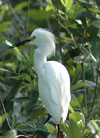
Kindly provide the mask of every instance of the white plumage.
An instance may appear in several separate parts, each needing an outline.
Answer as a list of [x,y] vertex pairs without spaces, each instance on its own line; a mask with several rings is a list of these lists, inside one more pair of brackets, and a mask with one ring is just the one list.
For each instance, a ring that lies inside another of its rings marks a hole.
[[69,106],[71,97],[70,92],[70,79],[69,74],[65,67],[60,63],[55,61],[47,61],[47,57],[53,55],[51,54],[55,53],[55,41],[54,43],[55,38],[53,34],[50,32],[44,29],[37,29],[31,34],[31,38],[33,37],[35,38],[33,41],[29,42],[29,44],[38,46],[37,47],[36,51],[35,49],[34,58],[34,64],[36,72],[38,76],[38,84],[40,96],[42,100],[42,101],[46,108],[48,112],[52,117],[57,124],[63,123],[65,120],[67,116]]

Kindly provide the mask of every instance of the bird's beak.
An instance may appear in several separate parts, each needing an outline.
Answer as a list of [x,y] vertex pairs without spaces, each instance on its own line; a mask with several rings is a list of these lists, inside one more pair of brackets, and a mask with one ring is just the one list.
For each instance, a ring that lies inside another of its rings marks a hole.
[[18,47],[29,42],[34,40],[35,38],[36,37],[31,37],[21,42],[14,44],[13,47]]

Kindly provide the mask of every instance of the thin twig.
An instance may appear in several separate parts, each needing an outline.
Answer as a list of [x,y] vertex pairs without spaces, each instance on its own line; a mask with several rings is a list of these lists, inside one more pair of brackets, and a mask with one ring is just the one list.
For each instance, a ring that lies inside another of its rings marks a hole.
[[6,110],[2,99],[0,95],[1,106],[2,104],[3,112],[4,112],[6,116],[6,120],[8,125],[11,130],[12,128],[9,122],[9,119],[8,119]]
[[27,27],[28,19],[30,8],[30,0],[28,0],[27,3],[28,4],[27,9],[25,22],[24,27],[24,32],[26,38],[27,36]]
[[[17,31],[20,31],[18,32],[22,35],[24,35],[24,28],[23,23],[17,15],[17,13],[16,15],[11,4],[9,0],[6,0],[8,6],[12,15],[15,19],[14,25]],[[16,26],[16,22],[19,23],[19,27],[18,28],[18,23]],[[22,30],[21,31],[21,29],[22,29]]]
[[[84,63],[82,62],[81,66],[82,64],[82,77],[84,83],[85,81],[85,72]],[[84,90],[84,105],[86,108],[87,110],[87,106],[86,93],[86,87]]]
[[90,61],[91,65],[91,70],[93,75],[92,76],[92,80],[95,81],[95,77],[94,68],[93,61]]
[[68,30],[66,26],[64,26],[59,20],[59,23],[61,26],[62,27],[65,29],[70,36],[72,40],[75,47],[77,48],[78,46],[72,33]]
[[58,23],[60,23],[59,10],[59,0],[57,0],[57,18],[58,30],[58,34],[59,46],[60,53],[61,57],[61,61],[63,62],[63,58],[62,53],[61,46],[60,33],[60,24]]
[[92,118],[95,112],[98,107],[99,105],[100,107],[100,99],[97,104],[96,103],[96,107],[95,105],[94,107],[89,118],[85,124],[85,126],[83,130],[82,135],[83,136],[85,130],[89,122]]
[[92,104],[91,108],[92,106],[91,110],[93,110],[93,106],[95,102],[97,94],[98,88],[97,90],[98,86],[98,75],[96,75],[96,82],[95,91]]
[[44,9],[42,7],[42,0],[39,0],[40,6],[40,10]]
[[22,137],[29,138],[31,137],[23,135],[19,135],[14,138],[17,138]]

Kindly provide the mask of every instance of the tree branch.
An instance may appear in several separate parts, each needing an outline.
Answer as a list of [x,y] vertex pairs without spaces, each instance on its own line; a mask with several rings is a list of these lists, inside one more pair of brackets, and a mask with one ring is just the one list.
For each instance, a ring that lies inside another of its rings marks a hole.
[[3,111],[6,116],[6,120],[8,125],[11,130],[12,128],[9,122],[9,119],[8,119],[6,110],[2,99],[0,95],[1,106],[2,104]]
[[[12,15],[15,19],[14,25],[17,31],[22,35],[24,35],[24,27],[23,23],[20,19],[15,13],[11,4],[9,0],[6,0],[8,6]],[[17,26],[16,24],[17,22]],[[18,24],[19,22],[19,26]]]

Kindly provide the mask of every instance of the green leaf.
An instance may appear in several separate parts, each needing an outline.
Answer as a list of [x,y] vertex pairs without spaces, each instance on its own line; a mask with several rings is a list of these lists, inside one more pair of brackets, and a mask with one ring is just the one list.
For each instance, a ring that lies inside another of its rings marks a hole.
[[64,0],[60,0],[63,6],[65,6],[65,4]]
[[0,19],[2,19],[5,13],[6,11],[7,13],[8,7],[7,9],[7,4],[6,4],[2,6],[1,5],[0,12]]
[[79,82],[76,84],[72,85],[71,89],[74,90],[81,88],[86,86],[88,84],[85,82]]
[[78,81],[79,80],[82,73],[82,68],[81,64],[78,63],[75,70],[75,80]]
[[67,11],[70,10],[71,7],[73,3],[73,0],[65,0],[65,6]]
[[83,113],[78,112],[74,112],[70,114],[69,117],[71,119],[77,123],[83,122],[84,124],[85,122],[85,118],[83,114]]
[[92,51],[93,55],[97,58],[99,57],[100,59],[100,38],[99,37],[95,37],[92,41]]
[[44,124],[40,123],[36,123],[35,125],[36,125],[37,130],[47,132],[47,129]]
[[52,3],[52,1],[50,0],[46,0],[47,3],[51,5]]
[[66,11],[70,10],[71,6],[72,6],[73,0],[60,0],[62,4],[66,9]]
[[5,38],[0,35],[0,45],[5,42]]
[[0,72],[10,72],[10,71],[4,68],[0,67]]
[[65,123],[61,124],[61,129],[64,131],[68,138],[81,138],[81,130],[77,124],[74,120],[70,119],[69,126],[64,122]]
[[72,108],[73,107],[81,107],[79,100],[79,98],[77,97],[73,97],[71,101]]
[[6,32],[8,29],[9,24],[10,26],[10,21],[7,21],[0,23],[0,32]]
[[44,10],[40,11],[42,10],[31,9],[30,11],[29,9],[29,15],[32,19],[32,16],[34,20],[41,21],[46,20],[46,19],[48,15],[48,17],[52,15],[48,12],[47,12]]
[[[76,20],[76,18],[78,15],[79,14],[84,10],[82,9],[81,9],[78,3],[78,2],[74,5],[73,3],[72,9],[71,7],[69,11],[67,11],[67,14],[68,18],[72,20],[72,19]],[[80,18],[79,17],[79,19],[80,19]],[[77,29],[76,30],[77,32]]]
[[48,133],[55,135],[56,135],[57,131],[56,133],[56,128],[52,125],[50,123],[46,123],[45,125],[48,131]]
[[7,115],[4,114],[0,116],[0,127],[2,127],[2,125],[5,120]]
[[96,3],[99,8],[100,6],[100,2],[97,0],[95,0]]
[[21,76],[22,80],[26,80],[30,82],[31,82],[31,78],[30,75],[29,75],[26,73],[21,73]]
[[16,73],[16,63],[13,62],[12,64],[12,68],[15,73]]
[[24,8],[29,4],[27,3],[29,2],[25,1],[23,2],[22,2],[18,4],[14,7],[14,11],[16,12],[23,9]]
[[64,122],[64,123],[60,125],[61,129],[67,134],[69,133],[69,129],[68,125]]
[[15,96],[18,91],[19,87],[20,89],[21,81],[16,81],[16,82],[12,87],[11,91],[10,91],[8,96],[7,99],[8,100],[14,99]]
[[25,61],[26,61],[23,55],[20,50],[16,47],[14,49],[21,58]]
[[28,122],[20,124],[16,127],[18,129],[16,130],[27,132],[32,132],[37,131],[36,125],[32,122]]
[[44,118],[45,112],[46,112],[44,107],[39,105],[35,105],[32,110],[32,114],[33,112],[32,117],[35,119],[39,118],[37,117],[42,117],[43,116]]
[[70,120],[68,134],[69,138],[81,138],[81,130],[78,126],[76,122],[72,120]]
[[34,66],[34,51],[36,50],[32,49],[31,49],[29,57],[29,60],[32,67]]
[[1,57],[4,53],[5,55],[5,51],[6,52],[10,49],[9,46],[4,43],[1,45],[0,46],[0,55]]
[[93,26],[99,29],[100,29],[100,20],[94,20],[91,22],[92,26]]
[[70,104],[69,109],[71,112],[74,112],[74,110]]
[[53,5],[50,5],[46,6],[46,10],[45,8],[46,12],[50,11],[54,9],[54,6]]
[[93,134],[97,133],[97,135],[98,133],[100,137],[100,129],[98,123],[99,125],[99,121],[97,120],[90,120],[89,124],[88,122],[88,127]]
[[5,39],[1,37],[0,43],[1,41],[0,50],[0,54],[1,56],[7,52],[9,52],[7,51],[13,48],[11,46],[13,45],[7,40],[3,40]]
[[29,97],[20,97],[12,99],[12,101],[17,102],[21,102],[29,100]]
[[48,4],[45,9],[46,11],[47,12],[51,10],[54,10],[54,7],[51,0],[46,0],[46,1]]
[[29,100],[31,105],[35,104],[39,96],[39,94],[37,90],[32,91],[34,90],[31,91],[31,97],[30,95]]
[[14,129],[9,131],[2,137],[5,138],[15,138],[17,136],[16,129],[15,131]]
[[12,128],[16,128],[15,127],[17,123],[17,118],[16,114],[12,114]]
[[27,132],[31,132],[29,133],[33,132],[38,130],[37,129],[29,125],[24,125],[26,126],[21,126],[18,128],[16,129],[18,130],[24,132],[22,131]]
[[41,131],[47,132],[47,128],[43,125],[45,124],[40,123],[36,123],[36,124],[32,122],[27,122],[25,123],[20,124],[17,126],[17,130],[23,131],[26,132]]

